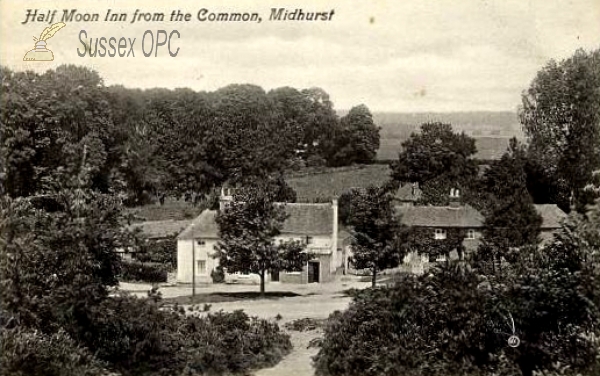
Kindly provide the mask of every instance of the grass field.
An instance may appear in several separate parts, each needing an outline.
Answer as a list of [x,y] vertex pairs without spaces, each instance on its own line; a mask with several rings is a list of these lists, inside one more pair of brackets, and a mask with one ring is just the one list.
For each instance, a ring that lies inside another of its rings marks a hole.
[[352,169],[347,168],[333,169],[328,169],[326,173],[313,174],[302,176],[291,177],[286,179],[287,183],[296,191],[298,202],[324,202],[329,201],[334,197],[352,188],[361,187],[366,187],[370,185],[381,185],[389,180],[390,168],[386,165],[366,165],[364,166],[357,166]]
[[[295,174],[285,179],[296,192],[298,202],[326,202],[346,191],[355,187],[366,187],[370,185],[381,185],[389,179],[389,167],[385,165],[366,165],[347,167],[322,169],[303,174]],[[138,221],[182,220],[195,218],[202,210],[201,206],[195,207],[189,202],[168,198],[163,206],[158,203],[145,205],[141,207],[127,209],[136,216]]]

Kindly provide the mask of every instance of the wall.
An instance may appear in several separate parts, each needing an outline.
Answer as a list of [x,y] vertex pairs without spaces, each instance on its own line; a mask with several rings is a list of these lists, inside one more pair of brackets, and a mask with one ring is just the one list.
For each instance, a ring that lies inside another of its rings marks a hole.
[[[200,240],[204,242],[203,246],[198,243],[199,239],[196,239],[195,251],[196,253],[196,261],[205,260],[206,264],[206,271],[196,270],[196,283],[212,283],[211,272],[213,270],[218,266],[218,260],[210,256],[214,254],[214,247],[216,244],[216,239],[210,239]],[[177,245],[177,283],[192,283],[192,240],[178,240]]]
[[[306,249],[310,252],[312,247],[317,252],[324,252],[324,249],[328,248],[328,254],[316,254],[313,260],[317,260],[321,261],[320,270],[320,281],[323,282],[332,280],[335,273],[335,263],[331,262],[331,258],[336,259],[337,254],[332,254],[331,250],[333,245],[332,238],[331,236],[323,235],[313,235],[313,244],[307,245]],[[286,272],[282,271],[280,274],[280,281],[283,283],[308,283],[308,273],[306,265],[301,272]],[[284,242],[289,240],[304,241],[306,240],[306,236],[287,234],[277,236],[276,241],[280,239]]]
[[[192,283],[192,240],[178,240],[177,245],[177,283]],[[219,264],[219,260],[211,257],[214,252],[214,247],[216,244],[216,239],[204,239],[204,245],[196,244],[196,261],[201,260],[206,260],[206,271],[203,275],[197,270],[196,277],[196,283],[213,283],[210,274]],[[337,259],[337,251],[334,255],[330,254],[321,254],[315,255],[314,260],[320,260],[320,281],[325,282],[333,280],[336,270],[335,260]],[[308,283],[307,267],[305,266],[301,272],[293,273],[280,272],[280,282],[285,283]],[[307,246],[308,252],[313,247],[321,252],[326,248],[332,249],[332,237],[324,235],[313,235],[313,243]],[[255,274],[244,275],[236,274],[226,274],[226,282],[231,283],[245,283],[254,284],[259,283],[259,276]],[[285,234],[277,237],[275,242],[292,240],[301,241],[307,240],[305,236]],[[267,275],[266,282],[270,282],[270,275]]]

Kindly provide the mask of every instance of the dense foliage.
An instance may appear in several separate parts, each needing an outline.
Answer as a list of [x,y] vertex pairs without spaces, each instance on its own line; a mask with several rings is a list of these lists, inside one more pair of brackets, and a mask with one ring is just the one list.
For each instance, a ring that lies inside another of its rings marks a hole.
[[473,156],[476,152],[475,140],[463,133],[459,134],[453,132],[451,125],[439,123],[428,123],[421,125],[421,133],[413,133],[409,139],[402,144],[403,148],[399,154],[399,158],[391,164],[392,171],[391,178],[399,184],[406,183],[418,183],[422,193],[421,201],[426,204],[441,205],[447,205],[449,201],[449,193],[452,188],[466,191],[477,177],[478,168]]
[[150,262],[144,262],[136,260],[123,260],[121,263],[121,271],[119,277],[120,280],[126,282],[141,282],[156,283],[167,282],[168,266],[162,263]]
[[573,203],[579,211],[585,211],[585,204],[590,204],[596,196],[594,192],[585,189],[594,179],[594,172],[600,170],[600,49],[589,52],[579,50],[570,58],[557,62],[553,60],[537,73],[529,88],[522,96],[521,121],[530,145],[529,152],[538,172],[542,195],[539,199],[552,199],[567,210]]
[[358,269],[368,269],[372,277],[372,286],[376,284],[377,273],[382,270],[398,266],[404,255],[403,240],[403,230],[400,224],[400,220],[393,205],[393,196],[387,189],[380,187],[369,187],[365,189],[354,189],[349,192],[348,204],[344,211],[348,212],[346,223],[352,235],[351,248],[352,252],[351,261],[354,267]]
[[111,292],[109,287],[115,284],[120,269],[127,271],[128,265],[120,263],[115,252],[116,248],[128,245],[132,242],[119,219],[119,203],[107,197],[89,191],[86,200],[77,200],[70,190],[61,190],[53,199],[55,211],[36,208],[31,199],[3,197],[0,203],[1,288],[0,313],[0,331],[2,351],[0,368],[3,375],[34,375],[60,374],[105,375],[107,369],[125,375],[167,375],[185,373],[192,374],[219,374],[238,373],[278,362],[291,348],[289,338],[280,332],[276,324],[249,317],[241,312],[231,313],[218,313],[204,317],[187,317],[183,311],[166,307],[155,293],[144,299]]
[[[30,72],[14,72],[6,68],[1,68],[0,130],[2,170],[0,176],[2,189],[13,197],[30,195],[53,189],[47,185],[59,178],[75,176],[85,148],[92,188],[105,193],[121,194],[127,205],[140,205],[157,196],[162,203],[166,194],[198,202],[223,182],[276,174],[290,168],[312,165],[343,165],[373,162],[379,143],[379,129],[374,125],[368,108],[363,105],[355,107],[343,119],[339,118],[327,93],[317,88],[302,90],[287,87],[266,91],[255,85],[231,85],[212,92],[196,92],[189,89],[153,89],[144,91],[117,86],[107,87],[96,73],[86,68],[71,66],[62,66],[41,74]],[[343,156],[330,152],[343,149]]]
[[175,269],[177,266],[177,246],[176,233],[166,238],[157,240],[153,239],[148,239],[142,242],[136,248],[135,259],[144,262],[151,262],[164,264],[170,269]]
[[537,245],[540,241],[539,237],[543,218],[537,213],[527,186],[527,164],[528,160],[526,150],[516,139],[512,139],[508,150],[499,161],[494,161],[485,172],[481,184],[486,194],[486,206],[484,211],[485,217],[481,255],[485,254],[488,259],[494,260],[508,257],[511,252],[522,247]]

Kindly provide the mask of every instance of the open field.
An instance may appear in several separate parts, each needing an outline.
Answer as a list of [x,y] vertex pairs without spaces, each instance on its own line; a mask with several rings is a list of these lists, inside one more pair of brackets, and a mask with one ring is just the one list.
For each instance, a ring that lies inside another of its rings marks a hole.
[[299,177],[286,178],[287,183],[296,191],[298,202],[323,202],[330,201],[334,196],[338,196],[345,191],[357,187],[366,187],[370,185],[380,185],[388,181],[390,172],[388,165],[366,165],[364,166],[358,166],[354,169],[343,168],[339,169],[330,169],[328,173],[313,174]]

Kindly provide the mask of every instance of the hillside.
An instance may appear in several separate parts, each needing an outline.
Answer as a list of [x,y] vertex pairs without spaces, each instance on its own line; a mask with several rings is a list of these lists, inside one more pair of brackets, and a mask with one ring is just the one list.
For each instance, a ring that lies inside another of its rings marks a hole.
[[421,124],[428,122],[437,122],[450,123],[455,131],[464,132],[476,139],[476,144],[478,151],[475,158],[486,160],[499,158],[507,149],[509,139],[513,137],[523,139],[524,137],[517,114],[512,112],[463,112],[441,113],[400,113],[374,112],[373,116],[375,124],[381,127],[380,136],[381,134],[380,147],[377,154],[377,159],[382,160],[396,159],[401,148],[401,144],[414,132],[418,132]]
[[334,169],[327,169],[325,173],[311,174],[286,178],[286,182],[295,190],[298,202],[321,202],[330,201],[333,197],[338,196],[345,191],[357,187],[366,187],[370,185],[380,185],[388,181],[390,172],[388,165],[366,165],[362,166],[345,167]]

